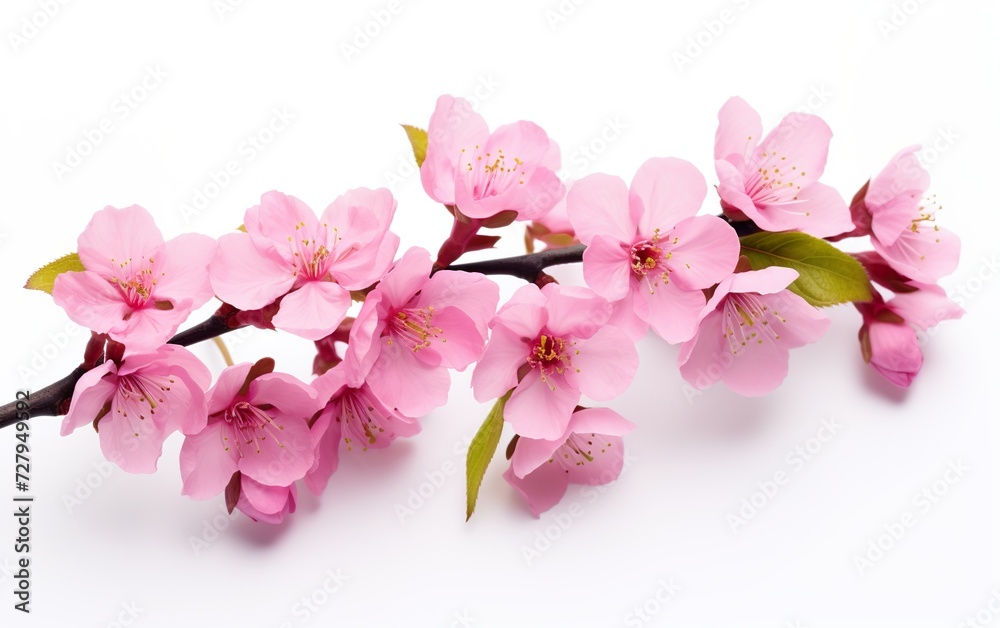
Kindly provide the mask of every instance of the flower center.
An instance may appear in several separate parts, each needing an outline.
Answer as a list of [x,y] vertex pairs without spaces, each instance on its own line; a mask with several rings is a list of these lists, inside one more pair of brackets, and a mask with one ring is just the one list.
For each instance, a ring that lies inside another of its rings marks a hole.
[[637,242],[630,249],[630,264],[633,275],[637,281],[644,283],[652,294],[661,281],[664,285],[669,283],[669,274],[672,270],[670,263],[673,253],[665,248],[677,244],[679,238],[675,237],[670,241],[665,241],[657,227],[651,238]]
[[780,340],[780,331],[783,324],[787,322],[778,312],[762,302],[757,296],[749,293],[731,293],[725,298],[723,325],[723,334],[733,355],[737,355],[749,346],[761,345],[766,341],[774,343]]
[[388,438],[390,442],[393,437],[392,433],[386,434],[388,426],[392,418],[391,414],[386,414],[379,411],[382,406],[373,402],[368,392],[364,388],[358,389],[347,389],[340,398],[341,410],[336,420],[342,423],[342,429],[343,439],[347,447],[348,451],[352,451],[355,444],[359,444],[362,451],[367,451],[369,446],[386,446],[378,442],[382,438]]
[[484,152],[480,146],[476,145],[472,151],[461,148],[460,163],[464,162],[462,169],[471,190],[473,198],[478,201],[483,199],[501,194],[514,185],[524,185],[526,175],[523,162],[520,158],[507,156],[502,149],[497,149],[493,152]]
[[158,406],[166,404],[167,393],[174,379],[166,376],[132,375],[119,377],[116,398],[116,414],[124,420],[128,421],[134,435],[138,438],[139,432],[132,420],[136,418],[143,422],[149,416],[154,415]]
[[337,227],[330,228],[327,222],[322,223],[322,227],[312,238],[304,232],[305,223],[301,222],[295,226],[296,232],[295,236],[288,236],[287,240],[293,256],[294,269],[293,274],[299,281],[320,280],[325,278],[334,259],[333,253],[341,239]]
[[571,349],[576,343],[558,337],[542,334],[535,342],[527,359],[527,364],[533,369],[537,368],[541,371],[543,381],[553,372],[560,374],[564,373],[566,369],[572,368],[571,354],[579,354],[578,350]]
[[431,346],[431,341],[438,339],[442,342],[446,342],[443,329],[433,325],[434,309],[433,305],[424,309],[406,308],[400,310],[389,319],[387,332],[390,337],[387,342],[391,345],[393,341],[399,342],[407,348],[415,352]]
[[911,220],[909,230],[915,233],[920,233],[921,229],[932,229],[939,232],[939,227],[936,223],[936,214],[941,208],[936,198],[936,194],[924,199],[917,209],[917,217]]
[[633,245],[631,249],[631,265],[633,273],[639,278],[645,277],[650,271],[657,268],[661,263],[661,257],[663,257],[663,250],[651,239],[642,241]]
[[[798,200],[797,194],[801,189],[800,178],[806,176],[806,172],[801,170],[784,156],[775,151],[769,153],[761,149],[749,167],[757,168],[746,177],[745,189],[747,193],[758,207],[763,205],[785,203]],[[809,216],[809,211],[804,213]]]
[[110,281],[115,284],[130,307],[134,309],[142,309],[151,298],[159,277],[166,275],[162,271],[158,276],[154,276],[153,258],[144,258],[137,264],[133,264],[132,258],[122,261],[117,261],[111,257],[112,264],[115,269]]
[[[259,454],[261,450],[261,445],[269,435],[277,442],[279,447],[284,446],[278,437],[284,427],[274,422],[273,418],[264,410],[246,401],[241,401],[232,405],[223,415],[223,419],[230,424],[234,432],[236,441],[235,446],[241,458],[251,451]],[[229,452],[228,437],[224,435],[222,440],[226,441],[225,450]]]
[[605,436],[593,433],[585,434],[572,433],[569,437],[555,452],[549,462],[556,462],[565,469],[566,474],[574,467],[582,466],[594,462],[595,458],[610,451],[612,445]]

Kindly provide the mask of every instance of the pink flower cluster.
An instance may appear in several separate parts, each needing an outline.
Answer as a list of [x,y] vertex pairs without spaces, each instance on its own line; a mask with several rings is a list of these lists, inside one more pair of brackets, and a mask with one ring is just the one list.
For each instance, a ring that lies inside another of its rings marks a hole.
[[[721,215],[703,214],[709,184],[693,163],[672,157],[648,159],[628,183],[616,176],[595,173],[573,182],[559,180],[560,149],[537,124],[521,121],[492,130],[464,99],[441,96],[428,126],[421,180],[428,195],[452,213],[454,226],[435,262],[428,251],[414,246],[397,256],[401,239],[389,230],[397,204],[389,190],[351,189],[318,214],[298,199],[272,190],[245,212],[242,230],[215,239],[191,233],[165,241],[148,211],[138,206],[98,211],[77,241],[82,271],[59,274],[52,295],[72,319],[94,333],[61,433],[92,424],[106,456],[128,472],[155,472],[165,439],[178,430],[185,438],[179,458],[184,493],[194,499],[218,498],[258,521],[279,522],[295,510],[298,481],[317,494],[324,490],[344,453],[379,449],[420,432],[420,419],[448,402],[452,371],[473,367],[470,386],[479,403],[499,402],[513,435],[505,478],[537,516],[560,500],[570,483],[605,484],[617,479],[624,462],[623,436],[636,426],[615,411],[591,404],[609,402],[628,390],[640,366],[636,344],[649,331],[679,348],[677,363],[683,379],[699,390],[720,382],[739,394],[757,396],[775,389],[787,375],[790,350],[820,340],[831,321],[797,290],[798,271],[780,264],[753,268],[741,249],[740,233],[793,231],[830,241],[868,235],[875,250],[854,255],[870,277],[871,300],[854,302],[863,317],[860,339],[864,359],[894,384],[909,386],[923,361],[915,332],[962,313],[934,283],[957,266],[958,239],[935,223],[935,200],[923,198],[930,182],[912,147],[901,151],[848,205],[833,188],[821,182],[832,133],[820,117],[790,114],[764,137],[759,115],[738,97],[721,108],[714,155]],[[316,343],[312,382],[276,370],[273,358],[230,365],[215,377],[191,351],[169,342],[185,319],[215,296],[223,303],[212,320],[230,328],[249,324],[292,334]],[[560,284],[544,272],[515,291],[498,310],[502,287],[479,272],[449,266],[466,252],[491,248],[500,237],[479,232],[515,221],[527,222],[527,240],[542,240],[550,249],[578,245],[585,287]]]

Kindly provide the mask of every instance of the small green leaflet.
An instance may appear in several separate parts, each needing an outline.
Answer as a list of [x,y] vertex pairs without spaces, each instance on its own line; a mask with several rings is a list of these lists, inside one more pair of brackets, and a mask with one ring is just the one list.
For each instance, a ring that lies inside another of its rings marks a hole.
[[470,519],[474,511],[482,481],[487,468],[496,451],[504,425],[503,414],[505,405],[510,396],[512,391],[508,391],[504,396],[498,399],[470,444],[467,455],[467,502],[466,521]]
[[416,163],[420,167],[424,161],[426,156],[428,141],[427,131],[410,125],[403,124],[402,126],[411,144]]
[[871,285],[866,272],[857,260],[821,239],[799,232],[761,232],[741,237],[741,255],[746,256],[755,271],[774,266],[783,266],[796,270],[800,275],[789,287],[790,291],[800,296],[813,306],[823,307],[850,302],[866,302],[871,300]]
[[30,276],[24,286],[27,289],[39,290],[47,293],[52,294],[54,283],[57,276],[63,272],[72,271],[84,271],[85,269],[77,253],[70,253],[40,268]]

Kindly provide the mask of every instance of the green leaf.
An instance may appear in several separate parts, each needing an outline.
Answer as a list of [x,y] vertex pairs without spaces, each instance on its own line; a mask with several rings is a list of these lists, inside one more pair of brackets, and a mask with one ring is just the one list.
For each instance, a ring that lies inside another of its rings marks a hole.
[[746,256],[754,270],[775,266],[784,266],[798,271],[799,277],[789,286],[789,290],[803,298],[813,306],[824,307],[849,302],[866,302],[871,300],[871,285],[866,272],[857,260],[821,239],[800,232],[762,232],[740,237],[742,255]]
[[428,138],[427,131],[410,125],[403,124],[402,126],[407,135],[412,147],[416,163],[420,168],[426,157],[428,142]]
[[84,271],[85,269],[77,253],[70,253],[42,267],[33,273],[28,279],[23,288],[29,289],[38,290],[51,294],[56,277],[63,272],[74,271]]
[[467,502],[466,521],[470,519],[474,511],[482,481],[486,470],[496,451],[504,425],[503,414],[505,405],[510,396],[512,391],[508,391],[504,396],[498,399],[470,444],[467,455]]

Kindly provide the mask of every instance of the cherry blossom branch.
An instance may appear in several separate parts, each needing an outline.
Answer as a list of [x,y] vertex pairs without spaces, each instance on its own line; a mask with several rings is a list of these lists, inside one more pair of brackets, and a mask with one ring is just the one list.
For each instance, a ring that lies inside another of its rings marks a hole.
[[[488,275],[506,274],[534,283],[548,266],[581,262],[585,246],[578,245],[559,249],[553,249],[526,255],[472,263],[448,266],[448,270],[482,273]],[[88,369],[81,365],[68,375],[54,383],[31,393],[27,410],[18,411],[16,400],[0,407],[0,429],[13,425],[24,418],[25,414],[31,418],[42,416],[56,416],[65,414],[68,409],[76,383]],[[167,342],[174,345],[188,346],[212,339],[244,326],[240,324],[233,325],[233,321],[238,319],[239,311],[222,315],[216,314],[191,328],[177,334]]]
[[[56,416],[65,414],[68,409],[76,383],[88,369],[81,365],[65,377],[41,389],[30,393],[27,410],[18,411],[17,402],[12,402],[0,407],[0,429],[10,426],[24,419],[26,413],[30,418],[41,416]],[[215,315],[189,329],[179,333],[169,340],[170,344],[187,346],[213,338],[238,328],[229,326],[225,317]]]
[[582,244],[563,248],[549,249],[536,253],[512,257],[450,266],[446,269],[468,272],[475,272],[487,275],[509,275],[534,283],[547,267],[581,262],[586,246]]

